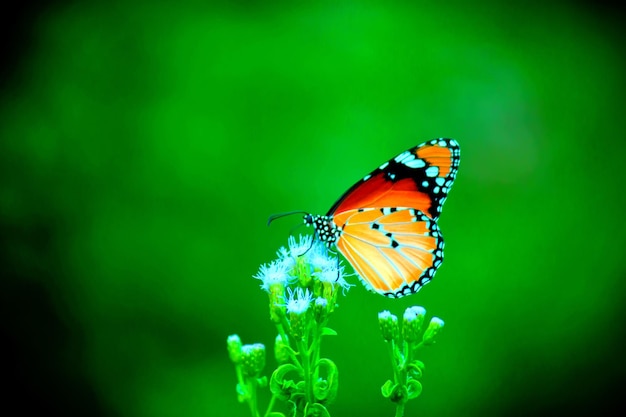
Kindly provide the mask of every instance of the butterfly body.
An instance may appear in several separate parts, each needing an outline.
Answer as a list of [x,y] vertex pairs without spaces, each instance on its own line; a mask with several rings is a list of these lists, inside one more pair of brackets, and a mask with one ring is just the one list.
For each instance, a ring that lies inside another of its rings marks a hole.
[[430,281],[443,260],[444,241],[437,223],[443,204],[456,176],[460,159],[460,149],[458,143],[451,139],[436,139],[410,149],[385,163],[351,187],[331,208],[325,216],[308,214],[304,216],[304,223],[314,227],[317,238],[329,247],[336,246],[353,267],[367,288],[385,296],[397,298],[417,292],[425,284]]

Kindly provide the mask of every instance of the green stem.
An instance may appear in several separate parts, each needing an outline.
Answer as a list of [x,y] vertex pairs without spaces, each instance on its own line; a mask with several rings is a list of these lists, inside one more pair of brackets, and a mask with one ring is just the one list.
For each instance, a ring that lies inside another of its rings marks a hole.
[[412,347],[411,351],[415,351],[423,347],[424,345],[423,341],[420,341],[419,343]]
[[315,323],[312,324],[315,326],[313,332],[312,331],[313,337],[313,341],[311,345],[313,360],[312,362],[315,370],[314,373],[314,381],[317,381],[319,374],[319,368],[318,364],[320,359],[321,343],[321,336],[323,325]]
[[404,413],[404,407],[405,407],[404,403],[398,403],[396,406],[396,410],[395,417],[403,417]]
[[257,383],[256,378],[249,378],[247,386],[249,394],[248,402],[252,417],[260,417],[259,413],[257,409],[257,404],[256,387]]
[[396,413],[400,412],[403,413],[404,409],[404,405],[408,400],[404,394],[406,393],[407,377],[407,364],[410,363],[409,360],[410,350],[406,341],[402,341],[403,347],[402,361],[399,372],[399,384],[402,388],[403,395],[398,405],[402,407],[400,411],[396,410]]
[[303,378],[305,383],[305,398],[307,404],[313,404],[313,391],[311,373],[310,355],[308,349],[304,340],[297,342],[300,353],[302,357],[303,374]]
[[264,415],[265,416],[266,416],[272,411],[276,398],[277,398],[276,395],[272,395],[272,396],[269,403],[266,411]]
[[[281,323],[276,325],[278,331],[283,341],[287,341],[290,348],[292,341],[286,334],[285,329],[289,329],[289,324],[285,316],[281,316]],[[292,361],[297,367],[302,368],[302,366],[296,355],[295,355],[291,349],[289,352]]]
[[396,361],[395,348],[395,343],[392,339],[387,345],[390,356],[392,367],[394,374],[394,383],[398,384],[399,382],[398,365]]

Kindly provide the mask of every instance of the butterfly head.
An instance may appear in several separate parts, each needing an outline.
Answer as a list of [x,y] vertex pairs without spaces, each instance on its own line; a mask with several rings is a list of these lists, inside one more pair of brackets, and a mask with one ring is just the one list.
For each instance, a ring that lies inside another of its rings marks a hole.
[[306,214],[303,219],[306,226],[312,225],[316,232],[316,236],[329,248],[335,244],[341,233],[341,231],[334,222],[331,216]]

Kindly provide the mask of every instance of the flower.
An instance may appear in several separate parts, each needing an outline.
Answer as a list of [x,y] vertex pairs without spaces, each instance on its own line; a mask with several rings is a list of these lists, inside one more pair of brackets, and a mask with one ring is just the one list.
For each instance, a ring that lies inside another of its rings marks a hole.
[[322,297],[318,297],[317,299],[316,297],[315,304],[316,308],[319,308],[324,309],[327,307],[328,303],[326,299]]
[[344,293],[354,284],[349,284],[344,277],[344,267],[335,258],[335,262],[329,264],[323,269],[319,271],[314,272],[313,276],[323,283],[329,283],[333,285],[333,289],[341,287]]
[[287,288],[288,294],[286,308],[289,315],[289,319],[291,335],[295,340],[302,340],[304,336],[307,327],[306,312],[308,311],[312,298],[312,294],[308,289],[304,290],[299,286],[294,292],[291,288]]
[[297,258],[304,254],[311,248],[312,244],[312,235],[299,235],[299,242],[296,242],[295,237],[291,236],[289,237],[288,242],[289,250],[292,257]]
[[309,262],[315,271],[319,271],[324,270],[330,268],[334,266],[338,263],[338,259],[334,256],[330,255],[325,245],[316,240],[311,249],[308,253],[308,258]]
[[288,270],[292,270],[295,267],[296,263],[296,259],[293,258],[290,253],[288,249],[283,246],[277,252],[278,260],[284,264]]
[[308,289],[304,290],[298,286],[294,292],[291,288],[287,288],[288,293],[287,304],[286,303],[287,312],[297,314],[302,314],[307,311],[312,300],[312,295]]
[[269,292],[272,285],[277,284],[284,286],[288,283],[291,277],[288,272],[289,270],[289,265],[281,260],[275,260],[268,264],[261,265],[259,272],[255,275],[253,277],[262,281],[261,288],[268,292]]

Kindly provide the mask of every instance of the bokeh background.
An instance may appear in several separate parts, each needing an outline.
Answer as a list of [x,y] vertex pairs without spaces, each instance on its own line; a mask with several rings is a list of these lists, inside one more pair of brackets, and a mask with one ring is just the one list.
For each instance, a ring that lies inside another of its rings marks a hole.
[[[376,315],[384,308],[400,315],[406,306],[421,305],[447,322],[437,345],[422,352],[426,367],[423,396],[407,405],[406,416],[466,416],[587,415],[609,406],[623,407],[625,294],[624,93],[623,13],[598,2],[448,2],[205,2],[116,1],[15,3],[2,11],[2,68],[0,104],[0,198],[1,286],[4,376],[3,415],[26,415],[32,411],[77,415],[135,417],[248,416],[247,407],[236,402],[234,372],[225,352],[226,335],[237,332],[245,343],[272,343],[275,334],[268,319],[266,295],[251,276],[274,256],[300,218],[284,218],[267,228],[268,215],[294,209],[323,214],[354,181],[401,151],[434,137],[454,137],[462,146],[461,168],[439,223],[446,238],[446,259],[435,280],[416,295],[393,301],[368,292],[356,281],[330,323],[340,336],[326,340],[322,351],[340,367],[339,398],[330,408],[332,416],[393,416],[393,406],[380,396],[380,387],[391,374]],[[268,373],[276,365],[269,354]]]

